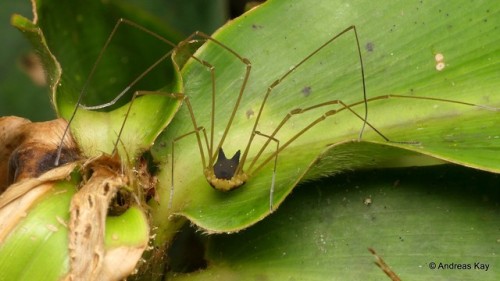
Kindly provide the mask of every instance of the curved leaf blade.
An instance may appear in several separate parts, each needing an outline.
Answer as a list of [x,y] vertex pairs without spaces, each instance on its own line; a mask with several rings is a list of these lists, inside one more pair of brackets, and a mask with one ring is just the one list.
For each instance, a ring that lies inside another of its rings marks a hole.
[[[294,65],[350,24],[356,24],[363,49],[368,98],[392,94],[446,99],[496,107],[500,104],[498,92],[498,61],[494,59],[499,47],[491,36],[497,22],[498,7],[490,4],[478,5],[468,3],[422,2],[384,6],[368,1],[360,1],[346,5],[329,1],[317,1],[314,6],[308,1],[270,1],[219,30],[214,37],[251,61],[252,71],[241,104],[223,147],[230,155],[247,144],[259,106],[268,87]],[[477,107],[439,101],[393,98],[369,103],[369,122],[393,141],[419,141],[419,146],[385,142],[370,129],[366,130],[363,140],[418,152],[464,165],[499,172],[497,151],[500,143],[496,129],[499,121],[498,112]],[[163,200],[160,212],[181,214],[209,232],[228,232],[240,230],[260,220],[269,213],[269,196],[273,166],[271,160],[240,189],[227,193],[214,190],[206,183],[195,138],[185,138],[176,143],[174,208],[167,209],[171,176],[170,146],[173,139],[193,129],[187,110],[183,107],[155,149],[156,157],[165,163],[160,179],[164,189],[159,193]],[[349,104],[362,101],[362,88],[359,62],[356,57],[354,36],[347,34],[324,49],[286,78],[272,92],[258,127],[259,131],[270,134],[285,115],[295,108],[304,108],[323,102],[339,99]],[[355,161],[344,166],[329,161],[328,146],[356,140],[363,123],[351,113],[343,111],[310,130],[279,154],[274,197],[275,206],[280,204],[316,161],[327,162],[324,166],[333,172],[355,166],[364,167],[358,161],[371,155],[346,155]],[[217,97],[215,140],[219,141],[243,80],[244,64],[215,44],[205,44],[195,55],[215,66]],[[186,94],[190,97],[199,126],[210,128],[211,79],[206,68],[193,61],[183,68],[186,85]],[[326,108],[298,116],[276,135],[282,144],[301,129],[332,108]],[[445,70],[436,70],[436,53],[444,54]],[[253,145],[249,155],[253,158],[264,141]],[[271,145],[265,150],[263,159],[272,155],[275,146]],[[360,115],[364,114],[363,106],[352,107]],[[375,159],[364,166],[372,166],[380,160]]]
[[[100,105],[113,99],[143,72],[163,55],[167,53],[171,47],[144,32],[122,24],[113,37],[90,81],[88,78],[100,52],[114,27],[120,17],[128,17],[139,22],[147,28],[153,30],[176,42],[177,36],[157,20],[139,11],[111,2],[90,1],[83,3],[69,3],[57,1],[38,1],[34,9],[35,13],[33,22],[13,19],[13,23],[30,38],[35,37],[31,42],[42,55],[42,62],[48,74],[54,104],[59,115],[67,119],[71,117],[80,94],[84,94],[83,105]],[[72,125],[72,130],[80,145],[84,154],[88,157],[97,156],[104,152],[111,153],[125,117],[132,94],[138,90],[163,91],[175,93],[182,92],[182,86],[178,76],[178,69],[170,63],[164,63],[149,73],[127,92],[127,95],[110,109],[116,109],[108,113],[79,109]],[[129,159],[133,159],[150,146],[161,131],[168,123],[180,105],[180,99],[168,97],[164,95],[152,95],[138,98],[133,106],[127,123],[120,141]],[[54,13],[54,11],[64,11],[64,13]]]

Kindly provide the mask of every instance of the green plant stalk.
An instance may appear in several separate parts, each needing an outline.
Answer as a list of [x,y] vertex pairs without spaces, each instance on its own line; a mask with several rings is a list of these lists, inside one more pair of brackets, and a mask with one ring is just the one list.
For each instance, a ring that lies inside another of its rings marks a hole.
[[[117,94],[141,72],[157,59],[156,55],[168,53],[168,46],[161,42],[148,43],[157,40],[141,32],[135,33],[132,28],[122,27],[110,47],[97,69],[111,70],[113,74],[111,78],[98,73],[88,88],[83,88],[83,83],[88,76],[97,56],[117,19],[116,11],[124,11],[118,5],[107,3],[105,7],[97,1],[88,2],[80,9],[73,7],[63,14],[51,15],[54,10],[64,8],[55,1],[35,2],[33,21],[18,15],[12,16],[12,24],[24,33],[40,55],[50,85],[52,98],[57,111],[62,116],[69,119],[75,107],[78,96],[86,89],[87,99],[82,100],[86,104],[98,104],[106,101]],[[124,165],[133,167],[139,155],[150,147],[156,137],[171,119],[181,104],[181,99],[168,97],[162,94],[141,97],[136,100],[129,114],[129,121],[125,125],[118,147]],[[112,152],[129,105],[120,103],[111,112],[96,112],[79,109],[73,122],[71,128],[82,152],[83,156],[89,158]],[[137,236],[149,238],[148,231],[144,231],[146,217],[142,213],[138,214],[133,207],[118,219],[110,219],[106,237],[108,251],[137,242]],[[161,87],[165,93],[182,93],[182,80],[178,75],[177,66],[170,66],[170,74],[161,71],[148,74],[146,81],[131,89],[132,93],[137,90],[156,90]],[[128,18],[142,19],[142,24],[152,29],[160,25],[156,22],[132,9],[134,14]],[[128,68],[122,67],[123,59],[138,56],[142,61],[128,61]],[[137,42],[136,47],[123,48],[123,39]],[[106,60],[110,54],[119,53],[118,61]],[[54,263],[61,274],[68,270],[59,263]],[[137,231],[123,236],[131,226]],[[177,77],[173,83],[167,83],[169,77]],[[60,241],[60,244],[67,248],[68,242]],[[67,251],[60,253],[67,258]],[[128,222],[129,226],[124,226],[122,222]],[[165,28],[160,29],[165,36]],[[76,10],[78,14],[72,15]]]

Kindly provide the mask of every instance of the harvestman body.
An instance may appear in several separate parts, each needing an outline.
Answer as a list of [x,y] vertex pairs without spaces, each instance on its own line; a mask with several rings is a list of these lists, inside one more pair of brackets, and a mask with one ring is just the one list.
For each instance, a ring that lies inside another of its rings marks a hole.
[[[121,18],[115,26],[98,57],[94,66],[80,94],[77,105],[68,123],[71,123],[79,107],[92,110],[104,108],[113,105],[141,79],[156,66],[169,57],[175,50],[193,42],[213,42],[242,62],[246,68],[242,84],[237,95],[235,105],[231,113],[227,124],[220,140],[214,150],[214,118],[216,93],[215,88],[215,67],[191,54],[190,57],[205,67],[211,72],[212,90],[210,137],[207,136],[206,129],[202,126],[198,126],[195,114],[187,96],[178,93],[136,92],[133,97],[114,146],[114,153],[116,151],[122,132],[133,102],[137,96],[149,94],[165,95],[183,99],[187,106],[194,130],[177,137],[172,142],[171,192],[168,205],[171,206],[174,194],[174,181],[175,177],[174,164],[174,148],[176,142],[192,134],[196,136],[204,171],[203,171],[208,183],[215,189],[223,191],[230,191],[242,186],[270,162],[274,160],[273,174],[270,185],[269,204],[270,211],[273,211],[273,199],[277,161],[279,153],[285,149],[295,140],[317,124],[345,109],[363,122],[359,135],[360,140],[367,125],[386,141],[392,142],[367,121],[368,117],[368,102],[392,98],[404,98],[437,101],[472,106],[497,112],[498,108],[439,98],[398,95],[386,95],[367,98],[364,74],[363,60],[356,27],[350,26],[339,33],[314,50],[268,86],[258,112],[247,144],[244,148],[242,154],[239,149],[232,158],[228,159],[223,150],[223,145],[238,109],[250,76],[251,68],[251,62],[221,42],[201,32],[195,32],[180,43],[176,45],[157,34],[133,22]],[[258,125],[265,105],[274,88],[278,85],[303,64],[325,47],[349,32],[354,34],[359,60],[363,94],[363,100],[353,103],[347,104],[340,100],[331,100],[308,107],[291,110],[276,127],[271,134],[266,134],[257,130]],[[92,77],[105,49],[109,44],[117,29],[122,24],[126,24],[143,31],[175,48],[168,52],[141,74],[110,102],[96,106],[85,106],[81,104],[88,83]],[[295,134],[283,144],[275,137],[281,128],[295,115],[325,107],[335,105],[339,107],[321,113],[319,117],[311,122]],[[257,135],[267,139],[253,158],[248,167],[245,167],[253,141]],[[276,151],[256,165],[271,141],[276,144]],[[352,107],[364,104],[364,117],[355,112]],[[59,165],[60,153],[62,146],[61,142],[55,165]],[[401,143],[414,144],[417,142],[397,142]],[[204,145],[207,152],[204,154]],[[205,144],[201,143],[203,137]]]

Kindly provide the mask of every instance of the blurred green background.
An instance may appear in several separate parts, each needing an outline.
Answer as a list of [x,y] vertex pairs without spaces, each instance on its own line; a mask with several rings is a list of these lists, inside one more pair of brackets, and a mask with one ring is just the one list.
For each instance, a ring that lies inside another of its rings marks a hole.
[[0,15],[0,32],[3,38],[3,43],[0,47],[0,116],[17,115],[33,120],[48,120],[54,118],[55,114],[50,105],[48,91],[47,87],[39,86],[35,85],[32,81],[21,69],[21,59],[30,52],[31,48],[29,43],[18,30],[10,25],[10,16],[15,12],[32,19],[31,4],[29,1],[6,1],[1,4]]
[[[21,1],[3,1],[0,5],[0,33],[3,39],[3,43],[0,47],[0,116],[14,115],[24,117],[34,121],[46,121],[56,117],[49,98],[49,91],[46,86],[36,85],[23,70],[23,64],[26,65],[26,58],[30,53],[32,49],[29,43],[18,30],[11,26],[10,21],[11,14],[18,13],[32,20],[31,2],[27,0]],[[230,18],[234,17],[242,13],[247,1],[243,0],[192,0],[188,1],[180,0],[151,0],[147,1],[133,0],[122,1],[153,14],[171,28],[179,33],[181,39],[196,30],[211,33],[226,22]]]

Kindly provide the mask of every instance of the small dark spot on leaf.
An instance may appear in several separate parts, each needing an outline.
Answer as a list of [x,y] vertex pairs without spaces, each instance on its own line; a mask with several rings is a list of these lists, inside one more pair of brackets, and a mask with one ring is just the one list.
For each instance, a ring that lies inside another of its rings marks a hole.
[[263,26],[261,25],[256,24],[252,24],[252,29],[256,30],[259,29],[263,28]]
[[304,87],[301,91],[304,96],[307,97],[311,94],[312,90],[311,86],[308,86]]
[[94,208],[93,207],[94,203],[93,205],[93,200],[92,196],[89,195],[87,198],[88,203],[90,208]]
[[253,118],[254,112],[252,109],[248,109],[246,112],[246,115],[247,119],[250,119],[252,116]]
[[105,183],[104,189],[104,193],[102,194],[106,195],[109,191],[110,190],[109,183]]
[[368,42],[365,46],[365,47],[368,52],[373,52],[374,48],[374,44],[372,42]]
[[92,230],[92,225],[89,223],[88,222],[85,228],[84,238],[87,239],[90,237],[90,234]]

